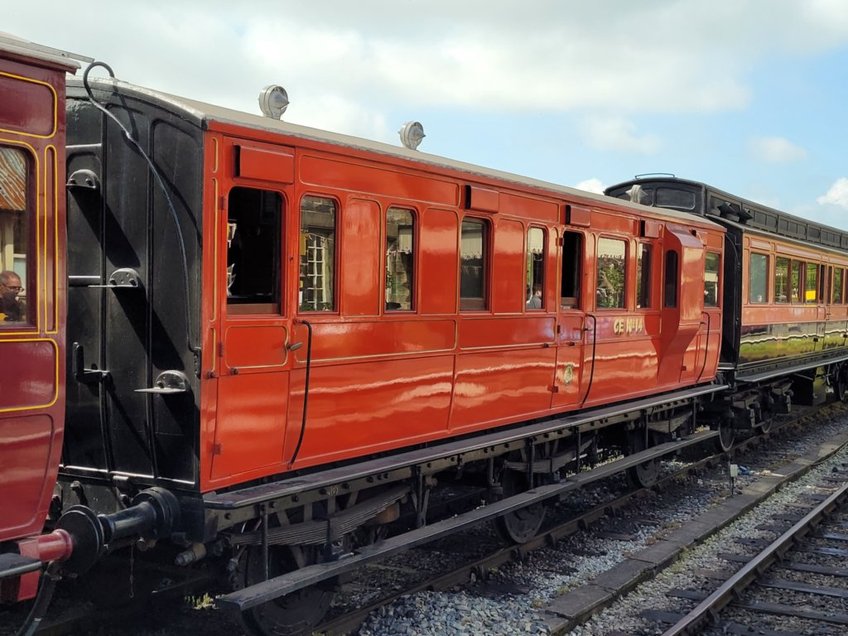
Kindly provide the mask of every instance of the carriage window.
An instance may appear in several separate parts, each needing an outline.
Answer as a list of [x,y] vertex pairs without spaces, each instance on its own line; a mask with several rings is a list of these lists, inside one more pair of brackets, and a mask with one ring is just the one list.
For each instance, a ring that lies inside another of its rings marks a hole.
[[335,311],[335,298],[334,293],[336,258],[335,250],[336,236],[336,202],[330,198],[313,196],[305,196],[301,203],[300,251],[300,278],[299,307],[301,311]]
[[575,308],[579,307],[581,266],[583,259],[582,235],[575,232],[565,232],[563,239],[563,252],[560,303],[563,308]]
[[29,322],[32,296],[28,296],[25,284],[27,280],[27,257],[30,249],[31,239],[30,218],[33,214],[31,190],[34,182],[31,177],[31,166],[27,154],[20,149],[0,146],[0,328]]
[[394,208],[388,208],[386,222],[386,287],[385,309],[390,311],[399,310],[412,310],[414,294],[414,214],[409,210]]
[[806,267],[804,302],[807,303],[817,303],[817,282],[818,266],[809,262]]
[[696,205],[696,196],[694,192],[677,189],[659,187],[656,192],[655,206],[678,209],[683,211],[690,210],[694,210]]
[[232,312],[278,312],[280,307],[280,273],[281,217],[282,199],[279,193],[251,188],[237,187],[230,191],[228,204],[227,299],[228,305],[233,305]]
[[804,268],[804,263],[797,261],[791,261],[790,292],[792,302],[802,302],[802,289],[801,272]]
[[665,257],[664,288],[664,307],[669,308],[677,308],[678,273],[678,254],[674,251],[667,251]]
[[841,304],[843,301],[843,292],[844,268],[834,268],[833,277],[833,287],[832,304]]
[[748,299],[750,303],[755,304],[766,303],[768,300],[767,292],[768,260],[768,256],[763,254],[751,253],[749,261],[749,272],[748,287],[749,294]]
[[622,240],[601,238],[598,241],[596,295],[598,308],[623,308],[625,304],[626,243]]
[[525,304],[527,309],[542,309],[544,305],[544,259],[545,231],[540,228],[530,228],[527,233],[527,247],[525,269]]
[[775,279],[774,284],[775,292],[775,301],[779,303],[788,303],[790,298],[789,279],[789,259],[782,257],[777,257],[775,261]]
[[719,303],[720,293],[719,283],[720,269],[720,254],[712,252],[707,252],[705,256],[705,276],[704,307],[717,307]]
[[819,280],[818,299],[823,303],[829,296],[829,287],[831,270],[831,266],[819,265]]
[[651,306],[651,246],[647,244],[639,243],[637,247],[636,300],[636,308],[647,308]]
[[471,218],[462,220],[460,255],[460,309],[465,310],[481,310],[486,308],[487,280],[487,272],[488,226],[484,221]]

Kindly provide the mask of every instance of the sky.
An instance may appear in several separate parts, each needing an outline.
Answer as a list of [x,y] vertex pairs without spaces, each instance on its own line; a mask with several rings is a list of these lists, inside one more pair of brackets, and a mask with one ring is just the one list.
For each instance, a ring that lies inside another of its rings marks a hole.
[[406,121],[420,121],[426,133],[420,151],[595,192],[643,173],[662,172],[699,181],[794,214],[848,230],[848,127],[844,124],[848,94],[848,3],[844,0],[444,0],[251,0],[87,1],[83,7],[52,0],[33,0],[4,7],[0,31],[108,62],[118,78],[155,89],[258,114],[257,96],[264,85],[282,84],[292,102],[283,117],[286,121],[399,145],[398,131]]

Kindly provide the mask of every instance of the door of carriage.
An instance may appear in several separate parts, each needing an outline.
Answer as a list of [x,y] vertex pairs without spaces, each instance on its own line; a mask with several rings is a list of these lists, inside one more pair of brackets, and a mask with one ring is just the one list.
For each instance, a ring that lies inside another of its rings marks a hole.
[[216,284],[222,292],[217,300],[220,316],[217,340],[218,370],[217,405],[211,471],[212,481],[225,480],[234,475],[271,472],[285,462],[284,451],[291,367],[294,360],[292,350],[297,347],[292,336],[292,295],[287,287],[287,269],[294,266],[284,255],[291,230],[286,226],[287,210],[291,204],[294,163],[292,149],[237,140],[226,140],[222,147],[222,163],[229,172],[223,175],[216,226]]

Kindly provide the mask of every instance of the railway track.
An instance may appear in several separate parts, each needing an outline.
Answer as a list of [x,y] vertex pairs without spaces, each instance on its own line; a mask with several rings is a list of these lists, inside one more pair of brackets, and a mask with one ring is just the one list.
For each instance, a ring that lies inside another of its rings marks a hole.
[[[776,634],[844,634],[848,624],[845,602],[848,598],[847,572],[844,565],[848,552],[848,464],[843,464],[831,474],[829,480],[818,485],[817,492],[808,498],[812,502],[821,501],[805,512],[798,512],[799,519],[795,523],[786,522],[791,516],[784,515],[773,524],[776,537],[753,556],[734,553],[723,555],[729,563],[744,563],[712,591],[691,588],[671,590],[670,596],[698,602],[691,610],[679,618],[671,614],[658,617],[676,619],[663,636],[678,636],[704,633],[711,625],[716,633],[756,633],[764,628],[764,616],[780,617],[789,629],[782,629],[781,621],[766,632]],[[805,555],[814,555],[819,558],[819,564],[804,561]],[[819,582],[809,583],[806,577],[792,574],[815,575]],[[716,578],[721,578],[721,573],[715,573]]]

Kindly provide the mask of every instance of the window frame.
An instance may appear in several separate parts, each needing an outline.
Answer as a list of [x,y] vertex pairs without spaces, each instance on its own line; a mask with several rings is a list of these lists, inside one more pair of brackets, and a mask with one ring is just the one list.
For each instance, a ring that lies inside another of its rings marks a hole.
[[390,205],[386,208],[384,224],[385,233],[383,245],[383,281],[388,280],[388,227],[389,215],[392,210],[409,213],[411,217],[412,231],[412,256],[411,261],[412,275],[409,281],[409,308],[388,308],[388,287],[384,282],[382,293],[382,304],[384,312],[393,313],[415,313],[417,309],[416,295],[418,290],[418,283],[417,279],[418,273],[419,245],[419,214],[415,208],[398,205]]
[[[722,270],[722,252],[710,250],[705,250],[705,280],[704,303],[704,307],[715,308],[720,308],[722,305],[723,283]],[[714,255],[717,261],[717,266],[715,272],[716,276],[715,287],[715,299],[713,303],[707,303],[708,296],[706,289],[707,282],[706,277],[707,271],[707,256]]]
[[[484,217],[466,215],[461,218],[459,225],[458,268],[458,284],[459,312],[478,312],[489,311],[491,304],[490,298],[491,286],[491,250],[493,230],[491,221]],[[462,253],[463,231],[463,226],[466,222],[479,223],[482,229],[482,239],[481,243],[482,249],[481,259],[482,297],[463,296],[462,282],[463,278],[463,257]]]
[[[580,309],[582,302],[581,296],[582,292],[581,282],[586,260],[586,233],[567,229],[562,233],[562,256],[559,274],[560,279],[559,294],[559,309]],[[565,276],[566,265],[574,266],[574,271],[569,273],[569,277]],[[576,295],[570,296],[563,295],[572,287]],[[575,250],[568,252],[565,247],[572,248],[571,242],[576,243]]]
[[[803,304],[818,304],[819,283],[820,271],[820,265],[817,263],[806,262],[806,266],[804,282],[804,293]],[[809,287],[810,280],[808,272],[812,272],[815,274],[815,278],[812,282],[812,287]],[[813,291],[816,295],[814,298],[810,299],[807,297],[809,291]]]
[[[38,305],[39,295],[36,284],[39,262],[36,254],[38,217],[37,191],[38,183],[38,160],[29,147],[3,141],[0,147],[20,154],[24,164],[23,177],[24,208],[21,212],[24,222],[22,245],[25,244],[25,252],[15,251],[14,237],[15,233],[15,219],[11,219],[10,233],[13,237],[11,256],[12,262],[5,267],[0,267],[0,270],[14,272],[20,277],[22,290],[16,298],[18,303],[23,303],[24,309],[21,320],[15,321],[0,320],[0,330],[6,331],[11,330],[31,329],[37,326],[37,314],[35,310]],[[22,258],[24,265],[24,273],[22,276],[15,268],[16,255]]]
[[[770,254],[760,252],[750,251],[748,261],[748,273],[747,280],[748,286],[747,303],[750,305],[763,305],[769,303]],[[754,288],[753,289],[754,257],[761,257],[765,265],[765,270],[762,277],[763,292],[761,300],[753,300]]]
[[[804,303],[804,298],[805,278],[806,264],[804,261],[791,259],[790,266],[790,276],[789,281],[790,303]],[[798,276],[797,284],[794,278],[796,273]]]
[[[645,241],[637,241],[635,251],[635,274],[634,297],[634,306],[636,310],[650,310],[654,308],[654,295],[653,291],[654,271],[654,262],[655,244]],[[648,257],[647,262],[648,262],[647,273],[642,266],[643,262],[643,250],[647,250]],[[647,302],[642,302],[644,296],[647,296]]]
[[[833,283],[831,289],[831,304],[845,304],[845,297],[844,293],[845,289],[845,270],[843,267],[833,266]],[[837,272],[839,272],[839,285],[836,284]],[[837,289],[838,291],[838,300],[836,299],[837,295]]]
[[[679,303],[680,269],[680,255],[678,251],[674,249],[666,249],[664,254],[663,265],[663,309],[678,309]],[[670,281],[669,274],[673,273],[673,277]],[[673,270],[670,266],[672,264],[673,259]],[[669,295],[669,289],[673,292]]]
[[[774,302],[780,304],[788,304],[792,302],[791,267],[792,260],[788,257],[775,255],[775,262],[773,274],[774,282],[773,281],[774,291]],[[785,262],[785,280],[783,284],[784,297],[782,300],[778,292],[778,275],[781,260]]]
[[[594,265],[595,265],[595,310],[602,311],[610,310],[614,311],[627,310],[629,298],[628,292],[629,288],[628,282],[629,266],[630,241],[625,238],[613,235],[602,234],[596,237]],[[624,253],[622,259],[623,272],[622,273],[622,289],[616,292],[621,294],[621,303],[613,306],[608,306],[602,307],[598,302],[598,293],[600,288],[599,281],[601,275],[601,271],[599,258],[601,241],[614,241],[624,246]]]
[[[324,193],[307,192],[302,194],[299,200],[297,209],[298,223],[297,235],[298,239],[298,286],[297,290],[298,296],[296,305],[298,314],[340,314],[339,301],[340,293],[339,286],[339,258],[341,246],[340,218],[342,211],[341,201],[336,196]],[[331,288],[332,292],[332,309],[304,309],[301,283],[303,267],[301,248],[301,241],[303,235],[303,202],[308,198],[324,199],[332,202],[334,206],[333,225],[333,279]]]
[[[525,252],[524,257],[525,269],[525,279],[524,284],[525,288],[529,287],[529,296],[525,298],[524,307],[526,311],[544,311],[546,308],[546,272],[548,260],[548,230],[546,227],[537,225],[528,225],[525,232]],[[537,282],[534,278],[528,282],[527,277],[528,273],[532,277],[534,271],[532,265],[530,247],[530,233],[535,230],[540,231],[542,235],[541,240],[542,249],[541,256],[541,280]],[[529,307],[531,299],[535,297],[534,286],[541,285],[542,290],[540,307]]]

